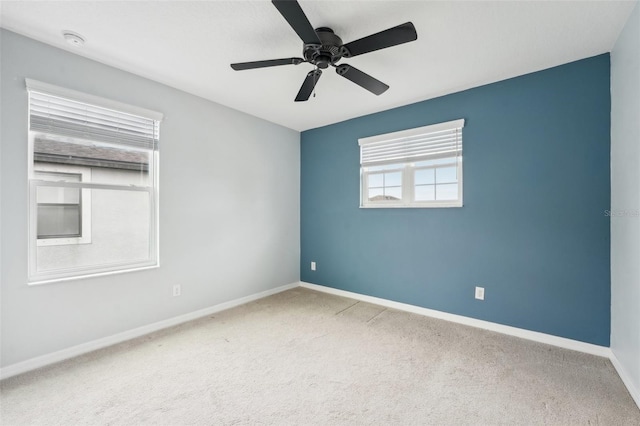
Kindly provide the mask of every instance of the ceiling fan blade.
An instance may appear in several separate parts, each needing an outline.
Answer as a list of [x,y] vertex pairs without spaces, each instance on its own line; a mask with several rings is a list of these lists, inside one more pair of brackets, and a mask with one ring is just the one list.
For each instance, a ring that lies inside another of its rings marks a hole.
[[242,70],[285,65],[297,65],[305,61],[301,58],[283,58],[285,59],[280,59],[257,61],[231,64],[231,68],[237,71]]
[[295,99],[296,102],[307,101],[314,89],[314,88],[322,73],[322,71],[318,69],[309,72],[306,77]]
[[348,43],[342,46],[346,49],[344,57],[352,57],[366,53],[390,47],[416,40],[417,34],[414,26],[410,21],[403,24],[363,38]]
[[272,0],[273,4],[289,24],[303,41],[306,44],[322,44],[304,12],[297,1],[293,0]]
[[389,86],[352,66],[345,64],[336,67],[336,72],[354,83],[375,94],[375,95],[379,95],[385,92],[389,87]]

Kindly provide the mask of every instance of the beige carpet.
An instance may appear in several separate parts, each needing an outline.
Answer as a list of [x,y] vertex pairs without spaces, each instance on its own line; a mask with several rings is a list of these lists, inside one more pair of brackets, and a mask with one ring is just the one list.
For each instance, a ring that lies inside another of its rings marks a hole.
[[369,424],[418,425],[541,424],[640,425],[640,413],[608,360],[429,318],[298,288],[227,311],[1,382],[2,425],[79,425],[102,424],[125,425],[155,424],[164,425],[271,424],[288,425]]

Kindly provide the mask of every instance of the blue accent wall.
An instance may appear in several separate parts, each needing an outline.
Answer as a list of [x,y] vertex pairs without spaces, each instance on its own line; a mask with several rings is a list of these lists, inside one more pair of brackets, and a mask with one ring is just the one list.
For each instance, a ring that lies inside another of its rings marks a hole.
[[[610,59],[608,53],[531,74],[394,109],[303,132],[301,136],[301,280],[317,284],[605,346],[609,346],[610,322],[610,227],[605,211],[610,209]],[[452,120],[464,117],[464,206],[460,208],[419,209],[359,209],[359,138]],[[485,301],[474,300],[474,286],[486,287]],[[310,261],[317,262],[317,271],[310,271]]]

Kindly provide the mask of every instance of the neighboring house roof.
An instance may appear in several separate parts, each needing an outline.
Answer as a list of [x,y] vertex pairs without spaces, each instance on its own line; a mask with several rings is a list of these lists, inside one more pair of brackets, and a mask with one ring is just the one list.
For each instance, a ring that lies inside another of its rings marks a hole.
[[98,167],[142,171],[148,171],[148,154],[131,150],[98,146],[89,146],[66,142],[46,140],[48,139],[36,138],[34,145],[34,161],[50,163],[78,165],[93,167]]

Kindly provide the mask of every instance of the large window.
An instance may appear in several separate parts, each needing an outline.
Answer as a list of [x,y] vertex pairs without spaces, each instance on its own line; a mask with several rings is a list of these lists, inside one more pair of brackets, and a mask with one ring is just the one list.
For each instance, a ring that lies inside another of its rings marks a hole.
[[444,123],[361,139],[359,141],[361,153],[361,207],[462,207],[462,129],[465,121],[461,119]]
[[158,160],[159,125],[162,116],[158,113],[27,79],[29,99],[29,282],[38,283],[158,266],[157,226]]

